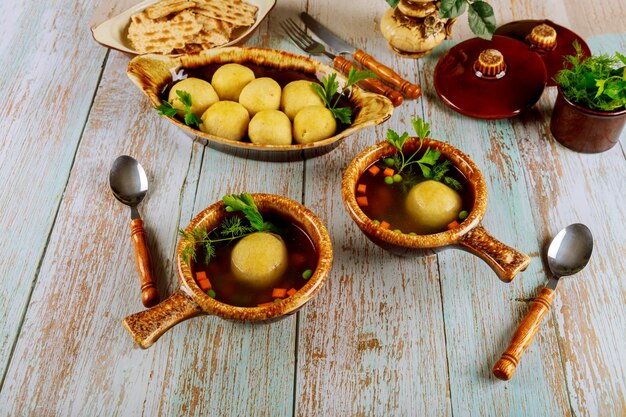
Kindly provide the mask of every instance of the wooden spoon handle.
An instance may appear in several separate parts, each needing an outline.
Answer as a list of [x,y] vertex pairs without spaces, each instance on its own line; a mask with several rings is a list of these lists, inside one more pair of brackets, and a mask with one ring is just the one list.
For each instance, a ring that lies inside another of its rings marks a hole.
[[390,68],[379,62],[370,55],[366,53],[361,49],[357,49],[353,55],[354,59],[361,64],[374,72],[378,75],[385,81],[389,83],[398,89],[406,96],[413,99],[419,98],[422,92],[420,85],[413,84],[403,78]]
[[519,325],[511,340],[510,344],[495,365],[493,369],[493,374],[498,378],[502,380],[509,380],[513,375],[523,353],[530,344],[539,328],[543,317],[549,312],[551,304],[555,296],[555,292],[551,289],[546,287],[541,290],[540,294],[532,303],[530,309],[523,320]]
[[157,290],[155,280],[153,276],[150,258],[145,235],[145,231],[142,219],[134,219],[130,221],[131,236],[134,246],[135,258],[137,270],[140,276],[141,284],[142,302],[145,307],[151,307],[159,303],[160,299]]
[[[385,96],[390,99],[395,108],[403,103],[404,97],[400,93],[374,78],[359,81],[359,84],[368,90]],[[349,72],[354,66],[351,62],[340,56],[336,56],[333,62],[334,66],[347,76]]]

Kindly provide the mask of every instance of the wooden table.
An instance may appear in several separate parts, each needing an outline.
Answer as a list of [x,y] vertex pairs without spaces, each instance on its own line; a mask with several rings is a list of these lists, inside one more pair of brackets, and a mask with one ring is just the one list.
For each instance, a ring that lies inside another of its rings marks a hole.
[[[387,5],[383,0],[352,2],[281,0],[249,44],[299,52],[282,36],[277,23],[304,10],[334,27],[337,32],[423,86],[423,98],[405,103],[386,124],[360,132],[328,155],[302,162],[270,163],[235,158],[198,145],[157,114],[124,74],[130,57],[95,44],[88,30],[88,20],[117,14],[133,0],[98,7],[99,2],[62,0],[49,4],[30,0],[0,3],[0,67],[1,71],[0,212],[0,415],[65,416],[426,416],[547,416],[626,416],[626,258],[625,131],[618,146],[600,155],[577,154],[555,143],[547,127],[556,92],[550,89],[530,112],[516,119],[486,122],[463,117],[444,106],[433,91],[432,79],[435,62],[452,43],[471,37],[464,17],[454,29],[454,39],[420,61],[397,58],[386,47],[377,25]],[[135,155],[147,170],[151,189],[141,208],[161,293],[168,296],[178,285],[172,261],[178,230],[203,208],[230,192],[271,192],[299,200],[316,212],[329,229],[335,250],[334,268],[324,289],[296,315],[269,325],[240,324],[211,317],[195,318],[173,328],[148,350],[138,348],[120,323],[125,316],[142,309],[128,228],[128,209],[113,199],[108,186],[108,168],[119,154]],[[431,258],[410,259],[391,256],[364,239],[342,206],[339,183],[345,166],[361,149],[382,139],[387,129],[406,130],[415,115],[431,121],[433,136],[448,141],[470,155],[483,171],[491,197],[484,225],[497,237],[532,256],[531,266],[510,284],[501,283],[484,262],[469,254],[451,249]],[[560,228],[572,222],[585,222],[594,232],[596,247],[587,270],[561,284],[553,308],[510,383],[497,381],[489,372],[548,275],[542,259],[546,244]],[[626,9],[623,1],[523,1],[493,2],[499,23],[528,18],[549,18],[585,36],[594,52],[626,51]]]

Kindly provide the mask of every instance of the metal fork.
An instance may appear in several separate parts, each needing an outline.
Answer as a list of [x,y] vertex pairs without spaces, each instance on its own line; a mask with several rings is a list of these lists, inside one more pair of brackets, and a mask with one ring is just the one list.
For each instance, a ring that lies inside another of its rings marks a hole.
[[[324,55],[333,60],[333,66],[346,76],[354,65],[343,57],[332,53],[321,43],[315,40],[302,29],[291,19],[288,19],[280,23],[281,27],[294,44],[308,54],[317,55]],[[399,106],[403,101],[403,95],[389,87],[378,80],[373,78],[360,81],[359,84],[371,91],[385,96],[390,99],[395,107]]]

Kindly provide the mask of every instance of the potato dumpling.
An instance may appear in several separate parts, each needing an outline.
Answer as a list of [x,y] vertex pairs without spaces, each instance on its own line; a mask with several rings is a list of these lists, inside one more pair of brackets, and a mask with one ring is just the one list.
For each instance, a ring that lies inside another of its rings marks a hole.
[[253,288],[270,288],[279,280],[286,270],[288,263],[287,247],[281,237],[272,233],[264,232],[256,232],[245,237],[238,241],[233,250],[231,256],[231,271],[237,280]]
[[221,65],[213,75],[211,83],[221,101],[222,100],[238,101],[242,89],[255,78],[255,76],[252,70],[242,65],[234,63]]
[[284,87],[281,99],[281,108],[289,118],[291,121],[302,108],[315,105],[320,106],[324,106],[324,102],[311,87],[313,82],[304,80],[292,81]]
[[440,182],[432,180],[427,180],[412,187],[407,196],[405,203],[405,207],[407,212],[418,225],[431,233],[436,233],[445,230],[447,225],[456,219],[462,208],[462,200],[459,194],[455,190]]
[[256,144],[277,145],[290,145],[292,142],[292,127],[289,118],[282,112],[278,110],[264,110],[256,114],[250,122],[248,129],[248,135],[251,142]]
[[273,79],[266,77],[262,77],[252,81],[243,88],[239,97],[239,103],[246,107],[252,117],[257,113],[264,110],[278,110],[280,107],[281,93],[282,91],[280,85]]
[[196,78],[191,77],[184,80],[177,82],[170,90],[168,98],[169,103],[171,103],[173,107],[179,110],[178,115],[182,117],[184,113],[185,106],[184,105],[176,93],[176,91],[183,91],[188,93],[191,95],[192,103],[191,110],[196,116],[201,117],[208,107],[220,100],[219,97],[209,82]]
[[304,144],[316,142],[333,136],[337,128],[337,123],[331,111],[325,107],[321,106],[307,106],[300,110],[295,116],[293,124],[293,132],[294,138],[297,143]]
[[245,137],[250,120],[248,112],[241,104],[230,101],[219,101],[209,107],[201,117],[203,122],[200,126],[200,130],[215,136],[235,141],[240,141]]

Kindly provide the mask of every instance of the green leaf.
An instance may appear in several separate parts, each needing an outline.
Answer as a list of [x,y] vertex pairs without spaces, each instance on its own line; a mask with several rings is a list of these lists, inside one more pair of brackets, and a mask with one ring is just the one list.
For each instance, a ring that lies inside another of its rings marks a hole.
[[314,83],[311,86],[312,88],[316,93],[323,101],[328,108],[332,107],[330,102],[327,99],[326,94],[324,89],[321,85]]
[[253,228],[258,231],[264,231],[264,223],[261,215],[250,194],[246,193],[238,195],[235,194],[224,196],[223,201],[227,207],[227,211],[232,212],[241,211],[248,220]]
[[597,80],[595,81],[595,85],[598,89],[598,90],[594,98],[598,98],[603,92],[605,88],[605,85],[608,80],[609,79],[605,79],[603,80]]
[[443,178],[443,182],[454,190],[459,191],[463,188],[461,183],[452,177],[446,176]]
[[391,129],[388,129],[387,134],[387,141],[391,144],[401,153],[402,153],[403,146],[406,141],[408,138],[408,134],[409,133],[405,132],[401,136]]
[[325,102],[330,103],[337,92],[339,87],[337,80],[336,82],[337,75],[336,73],[332,73],[322,79],[322,83],[324,87],[324,91],[326,96]]
[[158,112],[159,115],[161,115],[169,117],[173,117],[177,114],[178,110],[171,105],[168,101],[163,101],[161,105],[154,107]]
[[429,166],[423,163],[419,162],[418,163],[418,164],[421,170],[424,177],[424,178],[429,179],[430,179],[433,177],[432,170]]
[[367,70],[360,71],[353,67],[349,70],[348,79],[346,86],[348,88],[362,80],[372,78],[379,78],[373,71]]
[[199,125],[203,123],[202,119],[193,113],[189,112],[185,112],[184,118],[185,124],[191,127],[195,128],[199,128]]
[[415,132],[417,136],[421,140],[422,140],[427,137],[430,133],[430,125],[429,123],[425,123],[423,119],[419,118],[417,119],[412,119],[411,123],[412,123]]
[[400,0],[386,0],[387,2],[392,8],[397,6],[399,4]]
[[467,0],[442,0],[440,7],[440,16],[443,18],[455,18],[461,15],[465,12],[467,5]]
[[616,57],[625,65],[626,65],[626,56],[618,52],[615,52]]
[[432,149],[428,148],[422,157],[418,162],[421,164],[435,165],[441,154],[440,152],[435,150],[430,150]]
[[178,98],[184,106],[189,107],[193,106],[192,105],[192,99],[190,94],[182,90],[176,90],[176,95],[177,93]]
[[483,1],[475,1],[469,5],[468,18],[470,28],[474,34],[484,39],[491,40],[491,39],[496,27],[496,23],[494,13],[492,7],[487,3]]
[[334,108],[330,109],[334,117],[342,123],[346,125],[350,125],[352,122],[351,118],[352,116],[352,110],[348,107],[345,107],[341,108]]

